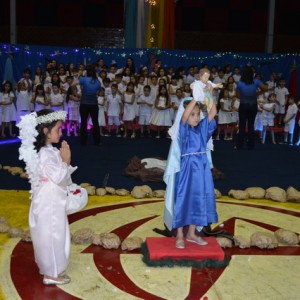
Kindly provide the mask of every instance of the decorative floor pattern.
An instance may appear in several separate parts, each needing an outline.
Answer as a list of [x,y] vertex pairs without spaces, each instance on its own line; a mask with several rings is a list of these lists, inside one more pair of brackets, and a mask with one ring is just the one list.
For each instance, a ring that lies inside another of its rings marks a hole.
[[[300,246],[281,246],[274,250],[261,250],[257,248],[244,249],[234,248],[225,251],[230,260],[229,266],[221,269],[213,269],[209,268],[201,270],[184,267],[166,267],[154,268],[146,266],[142,261],[140,251],[106,250],[99,246],[87,245],[71,245],[71,259],[67,272],[72,279],[70,284],[57,287],[44,286],[33,258],[32,244],[22,242],[18,239],[9,239],[6,234],[0,234],[0,299],[105,299],[207,299],[211,300],[226,299],[296,299],[300,296],[298,290],[300,279]],[[98,233],[107,231],[117,233],[122,240],[128,236],[143,237],[160,236],[151,230],[156,227],[163,228],[163,201],[159,199],[146,199],[138,201],[131,198],[110,196],[102,197],[93,196],[89,198],[89,205],[85,210],[70,216],[71,233],[82,227],[90,227]],[[254,231],[267,231],[272,232],[280,228],[288,229],[300,233],[300,203],[277,203],[266,200],[236,201],[223,196],[217,203],[217,208],[220,222],[212,227],[224,224],[224,229],[238,235],[249,237]],[[29,204],[28,191],[0,191],[0,216],[5,216],[12,226],[17,226],[27,229],[27,219]]]

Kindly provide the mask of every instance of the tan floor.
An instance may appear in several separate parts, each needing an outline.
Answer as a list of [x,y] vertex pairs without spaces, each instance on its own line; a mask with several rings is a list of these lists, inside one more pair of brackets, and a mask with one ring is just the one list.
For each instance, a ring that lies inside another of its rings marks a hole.
[[[300,299],[299,293],[300,271],[300,255],[259,255],[259,251],[254,255],[235,255],[228,266],[219,278],[202,298],[211,300],[224,299],[273,299]],[[191,269],[186,267],[162,268],[154,268],[146,266],[141,260],[141,254],[122,254],[120,260],[126,274],[136,286],[158,297],[169,299],[183,299],[188,295],[190,287]],[[72,279],[72,283],[59,287],[64,291],[81,299],[101,299],[118,299],[140,299],[126,293],[110,282],[101,274],[95,266],[92,253],[81,253],[88,245],[72,245],[71,252],[71,261],[68,269],[68,273]],[[233,217],[256,221],[291,230],[300,233],[300,218],[288,213],[292,211],[300,212],[300,203],[278,203],[265,200],[238,201],[224,197],[216,203],[220,221],[216,226]],[[135,229],[130,236],[138,236],[144,239],[149,236],[159,236],[151,230],[155,227],[162,228],[163,202],[158,199],[154,202],[112,210],[78,220],[70,225],[71,233],[82,227],[91,227],[98,233],[113,230],[128,223],[152,216],[157,216]],[[28,191],[0,191],[0,216],[5,216],[11,225],[27,229],[27,218],[29,206]],[[19,239],[9,239],[7,234],[0,234],[0,299],[21,299],[16,290],[10,276],[10,256]],[[87,209],[100,206],[123,202],[139,201],[130,197],[112,196],[99,197],[94,196],[89,198],[89,203]],[[234,230],[236,235],[248,237],[255,231],[267,231],[259,226],[243,220],[237,220]],[[265,209],[274,207],[281,208],[280,212]],[[241,203],[250,205],[246,206],[236,205]],[[279,247],[287,247],[283,245]]]

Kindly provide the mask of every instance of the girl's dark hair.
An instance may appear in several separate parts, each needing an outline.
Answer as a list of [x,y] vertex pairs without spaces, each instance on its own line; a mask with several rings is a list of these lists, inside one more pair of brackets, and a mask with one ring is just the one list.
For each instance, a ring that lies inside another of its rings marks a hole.
[[43,91],[43,95],[45,99],[45,92],[43,84],[38,84],[36,87],[35,95],[35,99],[38,95],[38,91],[41,90]]
[[3,82],[2,86],[2,90],[4,93],[4,87],[7,83],[10,87],[9,92],[13,91],[12,90],[12,83],[11,82],[6,80],[6,81]]
[[126,65],[125,68],[128,67],[129,67],[131,73],[130,74],[130,75],[135,74],[135,65],[134,61],[132,57],[127,57],[127,61],[128,59],[131,60],[132,64],[130,67],[126,61]]
[[240,80],[241,81],[247,84],[247,85],[255,83],[254,82],[253,77],[254,75],[253,70],[251,66],[245,66],[243,70],[243,73]]
[[68,104],[71,95],[73,95],[74,91],[78,90],[77,89],[76,86],[69,86],[68,91],[67,89],[66,101]]
[[157,97],[160,97],[161,96],[161,92],[162,88],[165,88],[166,91],[165,96],[167,99],[167,103],[165,104],[170,105],[170,98],[168,92],[167,86],[165,85],[161,85],[161,87],[160,85],[158,89],[158,93]]
[[[55,85],[53,84],[57,83],[59,87],[59,84],[60,86],[61,80],[58,74],[58,73],[54,73],[53,75],[52,73],[51,80],[52,85]],[[57,80],[55,82],[53,78],[55,76],[56,76],[57,76]]]
[[[134,88],[134,86],[133,82],[130,82],[127,84],[126,91],[128,91],[128,86],[132,86],[133,90]],[[134,94],[134,89],[133,91]]]
[[[38,135],[36,138],[36,142],[34,142],[34,146],[38,153],[40,150],[40,149],[46,145],[47,137],[43,129],[45,128],[49,129],[48,130],[49,133],[55,125],[59,121],[57,120],[54,121],[50,123],[48,123],[38,124],[36,128],[37,132],[38,130]],[[37,112],[37,117],[50,114],[50,113],[54,112],[53,110],[49,109],[43,109]]]
[[87,77],[91,77],[92,78],[92,82],[93,81],[97,80],[96,65],[88,65],[86,68],[86,75]]

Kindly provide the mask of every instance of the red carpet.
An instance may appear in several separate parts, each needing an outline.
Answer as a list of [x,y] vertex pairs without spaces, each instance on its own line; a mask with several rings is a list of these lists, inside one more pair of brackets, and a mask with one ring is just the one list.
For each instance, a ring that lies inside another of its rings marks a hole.
[[150,260],[159,260],[168,258],[172,258],[173,260],[177,260],[181,259],[201,261],[207,259],[223,261],[225,257],[224,251],[222,249],[219,245],[216,239],[212,237],[204,238],[209,244],[204,246],[199,246],[198,244],[190,242],[185,242],[185,249],[179,249],[175,247],[176,239],[168,237],[150,237],[146,239],[146,244],[149,252]]

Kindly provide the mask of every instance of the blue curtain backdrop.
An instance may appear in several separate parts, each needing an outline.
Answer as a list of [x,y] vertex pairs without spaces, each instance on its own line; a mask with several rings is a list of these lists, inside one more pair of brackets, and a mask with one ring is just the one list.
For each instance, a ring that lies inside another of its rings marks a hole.
[[13,57],[10,55],[9,55],[6,60],[4,70],[4,76],[3,74],[4,79],[9,81],[11,82],[13,87],[15,87],[16,83],[15,77],[14,76],[14,72]]
[[[90,48],[76,48],[60,47],[0,44],[0,78],[1,82],[5,79],[4,75],[7,59],[11,59],[14,78],[17,82],[22,76],[23,70],[26,68],[32,69],[32,76],[36,67],[40,66],[45,69],[47,62],[52,59],[56,60],[58,64],[68,64],[72,62],[77,66],[81,63],[90,64],[96,62],[99,58],[103,58],[106,65],[110,66],[113,63],[117,63],[119,68],[126,66],[127,57],[133,57],[137,71],[141,66],[146,66],[150,68],[151,58],[154,54],[162,63],[162,66],[166,68],[171,67],[177,68],[183,66],[187,72],[189,66],[196,65],[200,67],[205,63],[210,67],[214,65],[222,69],[228,62],[232,67],[237,66],[241,68],[246,65],[251,65],[255,67],[257,72],[262,73],[266,82],[271,72],[276,72],[279,77],[285,77],[288,87],[292,66],[300,66],[300,54],[296,53],[277,53],[273,54],[255,53],[214,52],[208,52],[194,51],[136,48],[121,49],[119,48],[102,48],[98,49]],[[300,78],[297,79],[298,87],[300,84]]]
[[132,48],[136,47],[137,24],[137,4],[136,0],[125,0],[125,7],[124,11],[125,21],[125,48]]

